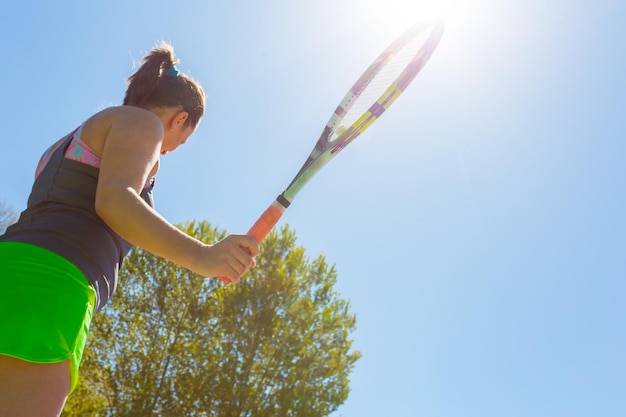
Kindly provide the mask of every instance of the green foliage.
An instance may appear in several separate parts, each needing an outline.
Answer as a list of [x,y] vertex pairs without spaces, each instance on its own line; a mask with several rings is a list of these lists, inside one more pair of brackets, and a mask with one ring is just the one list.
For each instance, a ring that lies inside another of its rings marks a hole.
[[0,234],[3,234],[9,226],[16,222],[19,216],[11,206],[4,202],[0,200]]
[[[122,417],[145,416],[327,416],[346,400],[349,392],[348,376],[361,353],[351,351],[350,333],[355,330],[356,320],[349,310],[349,304],[332,289],[337,279],[336,270],[321,256],[311,261],[306,257],[304,249],[296,245],[296,234],[285,226],[280,232],[272,232],[265,241],[255,267],[236,286],[225,286],[217,280],[203,278],[143,251],[135,249],[126,261],[120,277],[120,285],[111,303],[95,317],[81,371],[80,385],[70,397],[63,416],[68,417],[89,415]],[[204,222],[190,222],[180,228],[204,241],[215,241],[224,235]]]

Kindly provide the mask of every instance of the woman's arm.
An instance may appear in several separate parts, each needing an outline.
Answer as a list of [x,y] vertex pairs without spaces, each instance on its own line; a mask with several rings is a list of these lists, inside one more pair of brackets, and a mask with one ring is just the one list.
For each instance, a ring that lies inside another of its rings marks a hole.
[[138,108],[126,107],[119,112],[110,126],[102,152],[99,178],[95,204],[97,213],[113,231],[132,244],[207,277],[224,277],[226,282],[238,282],[239,278],[254,262],[254,258],[258,253],[258,243],[249,236],[232,235],[214,245],[208,245],[184,233],[171,224],[147,204],[140,196],[141,191],[150,172],[158,161],[164,134],[164,124],[154,113]]

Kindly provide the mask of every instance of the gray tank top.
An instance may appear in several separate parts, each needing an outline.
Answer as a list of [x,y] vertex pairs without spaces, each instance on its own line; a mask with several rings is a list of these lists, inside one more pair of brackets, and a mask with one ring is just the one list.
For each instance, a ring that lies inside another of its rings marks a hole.
[[[70,261],[82,271],[96,291],[97,297],[95,311],[99,311],[108,301],[115,291],[119,270],[132,245],[113,232],[95,212],[95,197],[99,172],[98,168],[64,157],[66,150],[74,136],[73,131],[63,141],[61,145],[56,149],[35,181],[28,200],[27,208],[21,214],[17,223],[9,227],[4,235],[0,236],[0,241],[24,242],[40,246],[56,253]],[[141,197],[153,208],[152,185],[142,190]]]

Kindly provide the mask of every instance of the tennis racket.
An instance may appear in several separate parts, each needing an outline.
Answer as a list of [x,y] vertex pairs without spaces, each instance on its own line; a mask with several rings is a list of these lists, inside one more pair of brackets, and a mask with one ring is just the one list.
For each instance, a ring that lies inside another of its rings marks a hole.
[[323,166],[363,132],[384,113],[407,87],[426,63],[437,46],[443,33],[444,25],[440,19],[430,19],[415,24],[389,45],[367,69],[350,89],[333,113],[323,130],[314,148],[295,177],[285,190],[270,205],[247,232],[260,243],[277,223],[296,195],[303,187]]

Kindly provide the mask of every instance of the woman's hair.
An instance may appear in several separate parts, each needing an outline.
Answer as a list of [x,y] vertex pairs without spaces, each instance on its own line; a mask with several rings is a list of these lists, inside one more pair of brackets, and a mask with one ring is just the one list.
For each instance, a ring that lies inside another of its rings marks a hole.
[[195,128],[203,115],[205,104],[205,94],[199,83],[190,77],[178,71],[176,65],[179,61],[175,58],[172,46],[163,42],[143,58],[141,67],[128,79],[128,85],[123,104],[147,109],[153,107],[160,108],[180,107],[184,111],[188,112],[189,116],[185,124]]

